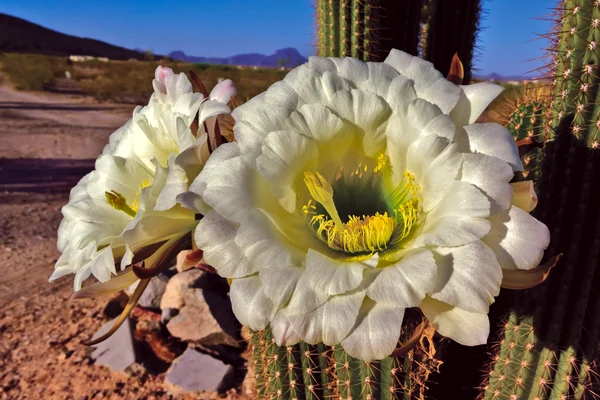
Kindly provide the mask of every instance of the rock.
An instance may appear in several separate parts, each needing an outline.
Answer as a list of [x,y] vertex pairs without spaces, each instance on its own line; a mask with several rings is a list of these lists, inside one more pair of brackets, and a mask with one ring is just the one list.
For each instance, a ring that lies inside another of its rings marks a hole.
[[146,308],[160,308],[161,303],[161,299],[165,290],[167,283],[169,280],[165,275],[161,274],[151,279],[151,280],[147,287],[144,291],[137,304]]
[[189,288],[183,292],[185,306],[181,309],[179,313],[168,322],[167,327],[172,335],[183,340],[194,341],[207,346],[226,345],[237,347],[241,346],[238,334],[238,324],[233,313],[229,299],[225,298],[214,292],[205,289]]
[[223,392],[232,387],[234,383],[234,377],[235,371],[233,367],[225,364],[219,360],[215,359],[210,356],[188,348],[180,357],[175,360],[167,372],[165,379],[167,384],[175,389],[194,392],[209,391],[214,391]]
[[165,324],[166,324],[175,316],[179,313],[179,310],[174,308],[164,308],[166,309],[162,309],[161,316],[161,321]]
[[[129,319],[126,319],[120,328],[108,339],[94,346],[91,356],[97,364],[107,366],[113,370],[118,371],[124,371],[136,362],[136,355],[134,343],[132,335],[132,328]],[[94,334],[93,339],[99,337],[105,333],[113,326],[116,319],[105,324]]]
[[[185,349],[185,345],[170,336],[162,324],[157,321],[139,320],[136,326],[134,337],[141,342],[146,342],[154,354],[161,360],[168,363],[172,363],[176,358],[182,354]],[[146,352],[142,352],[142,356],[147,356]]]
[[207,273],[196,269],[192,269],[175,275],[167,282],[160,304],[160,308],[163,310],[168,308],[179,309],[184,306],[183,290],[193,285]]

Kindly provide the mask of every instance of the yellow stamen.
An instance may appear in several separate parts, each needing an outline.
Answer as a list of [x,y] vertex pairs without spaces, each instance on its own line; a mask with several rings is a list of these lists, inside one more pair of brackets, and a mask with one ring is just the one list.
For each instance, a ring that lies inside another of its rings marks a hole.
[[319,172],[316,172],[316,175],[311,172],[304,172],[304,181],[313,199],[322,205],[329,214],[339,230],[343,230],[343,226],[344,226],[333,201],[333,190],[331,186]]
[[384,154],[380,154],[377,159],[377,164],[373,171],[375,173],[380,171],[386,166],[387,162],[386,158]]
[[341,229],[330,219],[323,215],[316,215],[311,218],[310,224],[316,232],[318,237],[326,243],[332,249],[349,253],[372,253],[385,250],[389,241],[397,226],[397,221],[386,213],[383,214],[377,213],[373,216],[349,216],[349,220]]
[[139,189],[135,196],[135,197],[131,204],[131,208],[136,212],[138,211],[141,204],[139,199],[140,199],[142,189],[150,186],[151,184],[148,180],[144,180],[141,184]]
[[105,194],[107,201],[111,206],[117,210],[122,211],[134,218],[137,212],[131,208],[127,203],[125,197],[119,193],[115,191],[108,192],[108,190]]

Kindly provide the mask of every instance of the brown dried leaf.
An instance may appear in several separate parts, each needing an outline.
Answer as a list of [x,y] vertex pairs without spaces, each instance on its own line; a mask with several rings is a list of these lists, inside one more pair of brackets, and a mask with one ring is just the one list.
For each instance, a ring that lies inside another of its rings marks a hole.
[[562,253],[553,257],[547,262],[531,270],[512,270],[502,269],[503,277],[501,287],[506,289],[519,290],[528,289],[536,286],[544,282],[548,278],[550,271],[558,262],[562,256]]

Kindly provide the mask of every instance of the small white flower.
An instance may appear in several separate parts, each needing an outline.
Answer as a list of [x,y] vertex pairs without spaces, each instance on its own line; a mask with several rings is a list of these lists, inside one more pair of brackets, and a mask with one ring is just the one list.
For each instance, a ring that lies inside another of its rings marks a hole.
[[511,203],[513,171],[522,169],[515,143],[507,130],[498,124],[475,124],[476,119],[503,88],[487,83],[459,87],[447,81],[431,64],[394,49],[384,63],[364,63],[357,60],[313,57],[260,95],[234,110],[236,142],[220,146],[190,187],[206,204],[203,217],[194,237],[205,258],[221,275],[232,279],[231,296],[234,312],[242,323],[258,331],[270,323],[277,345],[290,345],[302,340],[308,343],[341,344],[350,355],[366,360],[388,357],[398,342],[405,308],[419,307],[440,333],[468,346],[485,343],[489,333],[488,309],[500,289],[503,269],[530,269],[537,265],[549,241],[548,228]]
[[62,210],[64,217],[58,230],[58,248],[61,254],[50,280],[71,273],[75,274],[74,286],[76,291],[80,289],[82,281],[92,274],[101,282],[106,282],[118,271],[114,264],[120,262],[121,269],[132,263],[133,253],[147,246],[177,237],[182,237],[196,226],[195,213],[177,204],[176,197],[187,191],[189,184],[198,174],[209,155],[206,133],[192,131],[192,125],[197,116],[200,128],[208,118],[230,111],[225,103],[230,100],[225,96],[232,93],[231,87],[225,90],[221,87],[215,92],[218,99],[204,98],[201,94],[192,92],[192,86],[184,74],[175,75],[169,68],[158,67],[154,82],[155,92],[146,107],[137,107],[131,120],[113,134],[91,173],[85,176],[71,192],[69,202]]

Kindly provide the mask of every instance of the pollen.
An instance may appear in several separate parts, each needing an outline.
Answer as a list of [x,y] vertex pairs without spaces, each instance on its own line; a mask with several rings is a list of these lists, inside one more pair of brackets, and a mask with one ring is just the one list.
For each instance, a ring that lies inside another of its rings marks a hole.
[[[351,177],[362,188],[361,182],[365,182],[364,196],[381,197],[384,207],[371,209],[363,214],[360,206],[355,209],[348,208],[348,204],[366,204],[363,202],[338,196],[334,203],[334,189],[320,173],[304,172],[304,181],[312,198],[302,208],[303,214],[308,220],[308,224],[318,238],[334,250],[350,254],[371,254],[386,250],[391,245],[396,245],[409,236],[421,219],[422,211],[419,185],[415,184],[415,177],[411,172],[405,171],[400,184],[387,195],[383,192],[371,191],[365,180],[372,181],[387,164],[387,159],[382,155],[377,158],[377,165],[371,168],[372,174],[363,179],[358,171],[366,171],[363,164],[352,170]],[[345,187],[337,185],[335,190],[346,191]],[[359,188],[359,197],[364,194]],[[338,210],[344,211],[341,217]],[[341,178],[336,176],[336,181]]]
[[114,191],[108,192],[106,190],[105,195],[107,201],[114,209],[125,212],[127,214],[132,217],[135,217],[136,211],[129,206],[124,196],[118,192]]
[[131,204],[127,204],[126,198],[120,193],[116,191],[106,191],[105,194],[107,201],[111,206],[117,210],[122,211],[129,215],[129,216],[134,217],[138,211],[141,204],[140,199],[142,189],[150,186],[151,182],[145,179],[140,185],[138,190]]
[[397,225],[397,221],[386,213],[381,214],[377,213],[372,216],[349,216],[349,220],[344,224],[342,229],[339,229],[332,220],[321,214],[312,217],[310,223],[319,238],[325,242],[332,249],[352,254],[361,253],[372,253],[385,250],[389,241],[393,234]]

